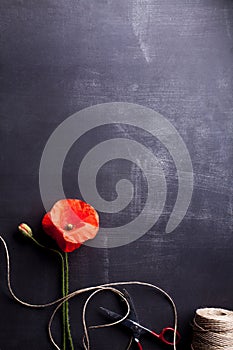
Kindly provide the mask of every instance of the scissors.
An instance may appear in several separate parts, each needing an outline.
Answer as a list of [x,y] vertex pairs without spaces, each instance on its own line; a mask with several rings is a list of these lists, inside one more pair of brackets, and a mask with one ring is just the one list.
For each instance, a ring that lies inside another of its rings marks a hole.
[[[163,328],[163,329],[160,333],[156,333],[156,332],[149,329],[140,324],[138,318],[135,307],[134,306],[131,297],[128,292],[124,288],[124,294],[130,306],[130,311],[129,318],[127,318],[120,323],[121,324],[130,330],[133,335],[133,339],[137,345],[139,350],[144,350],[140,341],[141,336],[145,334],[149,334],[158,339],[164,343],[168,345],[174,345],[173,339],[174,337],[174,333],[176,333],[176,344],[178,343],[181,337],[178,331],[175,332],[175,329],[170,327]],[[110,319],[116,321],[120,320],[123,316],[115,312],[110,310],[103,307],[100,307],[102,313],[106,315]]]

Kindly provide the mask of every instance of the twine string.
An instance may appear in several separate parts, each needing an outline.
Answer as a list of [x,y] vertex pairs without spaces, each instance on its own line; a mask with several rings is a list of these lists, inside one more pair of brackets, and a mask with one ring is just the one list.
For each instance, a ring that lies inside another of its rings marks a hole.
[[[105,288],[100,288],[94,291],[86,300],[83,308],[82,317],[83,326],[84,330],[83,345],[85,350],[89,350],[90,348],[90,342],[88,332],[88,328],[90,329],[94,329],[108,327],[116,325],[121,322],[128,317],[128,316],[130,312],[130,306],[127,300],[122,292],[112,287],[103,287]],[[87,307],[90,302],[90,301],[97,293],[102,292],[107,290],[111,291],[117,295],[119,295],[121,299],[125,302],[127,307],[127,311],[126,313],[120,320],[107,324],[92,326],[87,327],[86,322],[86,311]]]
[[[127,311],[125,315],[119,320],[112,323],[100,325],[97,325],[89,326],[87,329],[86,324],[86,309],[88,304],[94,295],[104,290],[109,289],[106,287],[104,288],[98,289],[91,294],[87,299],[84,305],[83,312],[82,316],[83,320],[84,331],[83,342],[84,349],[87,350],[90,348],[90,343],[88,335],[88,329],[96,329],[113,326],[116,325],[121,322],[128,317],[128,316],[130,312],[130,306],[128,300],[126,299],[124,294],[120,291],[114,288],[111,288],[112,291],[121,297],[124,302],[125,302],[127,307]],[[127,346],[126,350],[129,350],[131,346],[133,341],[133,337],[131,336],[130,340]]]
[[[109,327],[117,324],[121,322],[129,316],[130,310],[130,306],[127,300],[122,292],[114,287],[134,285],[149,287],[159,292],[167,298],[172,307],[174,316],[174,326],[173,349],[176,350],[176,342],[177,322],[178,324],[177,316],[177,312],[175,304],[173,300],[168,293],[161,288],[157,286],[150,283],[138,281],[128,281],[108,283],[90,287],[75,290],[67,295],[50,302],[42,304],[32,304],[24,301],[17,297],[13,290],[11,283],[11,277],[10,258],[8,248],[6,243],[2,236],[0,236],[0,239],[3,245],[5,251],[6,259],[7,281],[8,289],[13,299],[22,305],[32,308],[45,308],[56,305],[56,307],[52,313],[48,323],[48,328],[49,338],[51,342],[57,350],[63,350],[59,346],[55,341],[52,334],[52,324],[55,317],[58,311],[63,305],[67,301],[83,293],[92,292],[90,296],[87,298],[83,308],[82,318],[84,333],[83,343],[85,350],[90,350],[90,342],[89,338],[88,329],[86,322],[86,313],[87,307],[90,301],[97,293],[105,290],[110,291],[114,293],[120,297],[124,302],[127,308],[126,313],[119,320],[109,324],[91,326],[91,328],[96,328]],[[132,343],[132,337],[126,349],[129,350]]]
[[233,311],[217,308],[205,308],[197,310],[193,322],[193,341],[191,346],[192,350],[233,350]]

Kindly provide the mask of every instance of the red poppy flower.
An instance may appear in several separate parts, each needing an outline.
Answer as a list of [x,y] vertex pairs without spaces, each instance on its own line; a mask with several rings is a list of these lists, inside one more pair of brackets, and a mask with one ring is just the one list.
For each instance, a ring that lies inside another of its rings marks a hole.
[[92,239],[96,236],[99,228],[99,218],[98,214],[94,208],[88,204],[80,200],[76,199],[63,199],[55,203],[50,212],[49,212],[43,217],[42,224],[44,231],[50,236],[55,239],[59,247],[65,252],[71,252],[79,247],[83,243],[87,240]]

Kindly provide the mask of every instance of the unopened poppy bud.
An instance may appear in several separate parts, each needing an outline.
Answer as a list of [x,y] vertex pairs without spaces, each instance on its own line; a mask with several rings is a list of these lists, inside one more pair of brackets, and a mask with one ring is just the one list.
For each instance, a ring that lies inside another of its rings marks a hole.
[[21,233],[25,236],[28,237],[32,237],[33,235],[31,228],[27,225],[27,224],[23,223],[19,225],[18,228]]

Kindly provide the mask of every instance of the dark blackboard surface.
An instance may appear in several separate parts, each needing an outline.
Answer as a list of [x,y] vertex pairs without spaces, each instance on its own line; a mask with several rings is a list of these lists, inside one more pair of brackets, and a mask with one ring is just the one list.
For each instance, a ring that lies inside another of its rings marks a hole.
[[[45,240],[40,225],[44,210],[39,191],[39,166],[42,153],[49,136],[61,122],[74,113],[95,104],[118,101],[135,103],[154,109],[170,121],[182,137],[190,153],[194,172],[194,188],[192,200],[186,216],[173,233],[165,234],[164,229],[177,192],[174,167],[169,156],[160,144],[156,144],[168,173],[170,198],[160,219],[148,233],[131,244],[111,249],[98,249],[85,246],[70,255],[71,276],[70,289],[121,280],[142,280],[157,284],[171,294],[177,304],[180,330],[183,339],[178,348],[188,349],[191,342],[191,321],[196,308],[204,306],[219,306],[233,309],[232,291],[233,287],[232,271],[233,255],[232,187],[233,59],[233,2],[224,0],[144,0],[57,1],[53,0],[0,0],[1,50],[0,57],[1,139],[1,194],[0,201],[1,233],[8,243],[12,260],[12,284],[17,295],[27,301],[43,303],[60,296],[58,263],[54,257],[19,238],[15,227],[22,221],[28,222],[34,229],[38,238]],[[51,310],[32,310],[17,304],[9,296],[5,281],[5,265],[2,247],[0,258],[0,350],[51,349],[46,329]],[[142,322],[157,329],[172,322],[171,310],[162,297],[148,289],[131,287]],[[127,161],[118,160],[107,164],[99,175],[100,192],[110,200],[114,190],[110,181],[103,194],[103,183],[105,176],[118,173],[129,178],[135,171],[141,178],[139,195],[144,201],[146,182],[139,170]],[[93,349],[125,349],[128,337],[121,328],[91,331],[91,341]],[[64,185],[67,195],[77,194],[77,180],[73,174],[77,169],[78,146],[70,152],[64,167]],[[80,345],[82,335],[80,310],[84,299],[80,298],[71,302],[72,330],[76,344]],[[98,305],[116,303],[110,296],[99,295],[88,311],[88,324],[103,322],[97,311]],[[101,139],[101,135],[114,136],[115,128],[102,129],[92,137]],[[125,223],[133,207],[117,217],[118,224]],[[161,344],[146,339],[147,349],[162,349]],[[102,217],[103,226],[116,221],[116,217],[107,215]],[[60,338],[60,324],[57,320],[53,330],[58,342]],[[123,128],[121,138],[128,131]]]

